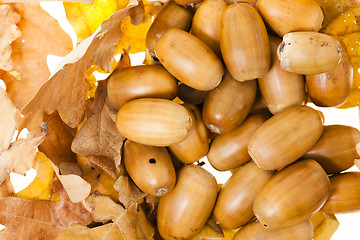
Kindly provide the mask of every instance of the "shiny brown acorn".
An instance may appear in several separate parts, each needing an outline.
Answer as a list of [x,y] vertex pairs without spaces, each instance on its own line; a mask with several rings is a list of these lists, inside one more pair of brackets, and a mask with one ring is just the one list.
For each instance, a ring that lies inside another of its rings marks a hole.
[[254,213],[258,220],[266,227],[270,229],[279,229],[293,226],[307,220],[323,206],[330,194],[330,182],[326,173],[320,165],[315,160],[307,159],[293,164],[276,173],[265,186],[256,198],[254,202]]
[[172,1],[170,1],[159,13],[148,30],[145,41],[146,47],[148,51],[151,55],[155,57],[154,48],[156,43],[162,35],[167,29],[173,28],[177,28],[182,29],[185,31],[189,31],[191,26],[193,15],[189,10],[183,7]]
[[172,75],[185,84],[197,90],[207,91],[216,87],[220,82],[224,73],[224,71],[222,63],[215,53],[204,43],[199,39],[189,33],[179,29],[172,28],[167,30],[157,42],[155,45],[155,52],[157,57],[161,63]]
[[124,146],[124,151],[123,149],[125,167],[131,178],[138,187],[144,192],[152,196],[159,197],[166,194],[172,190],[176,181],[176,173],[170,156],[165,147],[155,147],[136,143],[130,140],[126,140]]
[[256,114],[270,114],[270,111],[268,109],[267,104],[264,99],[260,92],[259,87],[253,104],[249,113],[249,115]]
[[177,182],[173,190],[169,193],[161,198],[158,206],[157,217],[157,223],[159,232],[162,237],[167,240],[177,240],[188,239],[190,238],[200,231],[208,219],[211,213],[215,203],[217,195],[217,183],[215,178],[208,172],[199,166],[193,165],[187,165],[180,170],[177,175]]
[[273,175],[271,171],[266,171],[259,168],[255,163],[251,161],[238,169],[221,188],[213,213],[216,219],[220,224],[223,227],[227,229],[233,229],[238,228],[249,222],[254,218],[253,207],[253,203],[256,196],[260,193],[262,189],[272,176]]
[[201,114],[198,108],[194,105],[186,103],[182,105],[189,111],[192,118],[193,126],[189,134],[184,141],[173,145],[169,146],[169,150],[176,158],[182,162],[187,164],[192,163],[199,160],[207,154],[209,149],[209,140],[208,131],[205,126],[202,120]]
[[173,0],[180,5],[184,6],[189,5],[191,5],[195,3],[201,2],[201,0]]
[[281,39],[274,37],[270,37],[270,40],[272,52],[272,58],[273,62],[271,67],[268,73],[266,73],[264,77],[258,79],[259,88],[263,97],[267,104],[269,111],[274,114],[288,107],[298,105],[304,105],[306,100],[305,85],[304,76],[299,74],[293,73],[283,70],[280,66],[280,61],[278,60],[276,51],[281,42]]
[[270,65],[270,45],[268,35],[264,23],[259,14],[251,5],[244,3],[236,3],[227,7],[223,15],[222,22],[222,27],[220,33],[220,44],[221,50],[225,64],[229,72],[236,80],[241,81],[251,80],[262,77],[268,72]]
[[269,116],[266,114],[258,114],[256,115],[250,116],[236,129],[226,134],[218,135],[211,141],[210,149],[207,155],[207,157],[211,165],[216,169],[220,171],[225,171],[239,167],[244,164],[252,160],[248,153],[248,144],[250,139],[252,135],[259,126],[267,120]]
[[258,166],[266,170],[274,170],[282,168],[295,161],[314,146],[322,134],[323,128],[321,117],[316,110],[306,106],[293,106],[282,111],[276,114],[259,127],[252,136],[249,143],[248,150],[251,157]]
[[328,72],[323,73],[315,75],[310,75],[306,76],[306,84],[307,92],[313,103],[318,106],[323,107],[335,107],[340,105],[344,103],[349,97],[352,85],[353,72],[349,57],[346,51],[343,51],[341,59],[338,65],[334,68]]
[[280,65],[284,70],[300,74],[310,75],[323,73],[331,70],[336,67],[340,60],[343,50],[339,42],[334,38],[325,34],[314,32],[293,32],[285,35],[282,42],[278,48],[277,54],[280,61]]
[[310,0],[258,0],[256,7],[264,19],[279,36],[281,37],[290,32],[305,31],[319,31],[322,26],[324,15],[322,9],[316,1]]
[[192,122],[190,113],[181,105],[169,100],[149,98],[143,98],[130,101],[123,105],[118,112],[116,118],[116,126],[121,134],[132,141],[147,145],[156,146],[168,146],[183,141],[188,135],[192,127]]
[[221,19],[227,5],[223,0],[207,0],[202,2],[200,6],[196,11],[194,15],[191,31],[192,34],[197,37],[205,43],[221,58],[220,43],[220,39]]
[[176,97],[178,87],[176,79],[161,66],[159,65],[142,65],[138,66],[135,66],[114,71],[109,78],[107,88],[108,97],[111,103],[118,108],[128,101],[138,98],[150,97],[159,98],[172,99]]
[[303,158],[310,158],[316,160],[324,169],[328,174],[333,174],[338,173],[351,167],[354,165],[354,159],[360,157],[356,150],[356,146],[360,141],[360,133],[358,129],[349,126],[339,125],[332,125],[328,126],[324,126],[322,135],[316,145],[305,154],[304,153]]
[[197,90],[186,85],[182,83],[180,83],[178,87],[178,98],[182,100],[183,102],[193,104],[200,104],[204,101],[206,96],[207,96],[207,91],[203,91]]
[[347,172],[341,173],[330,177],[331,189],[331,194],[328,200],[323,207],[321,211],[329,213],[349,213],[356,212],[360,211],[360,172]]
[[236,80],[227,72],[226,72],[223,80],[220,85],[213,90],[209,92],[204,102],[203,109],[203,120],[208,129],[213,132],[219,134],[223,134],[231,131],[237,128],[244,121],[248,114],[255,99],[257,86],[256,80],[241,82]]
[[310,220],[304,222],[291,227],[275,230],[271,230],[263,227],[261,223],[257,221],[254,221],[248,224],[244,227],[239,230],[234,237],[233,240],[243,240],[247,239],[256,240],[313,240],[314,230]]

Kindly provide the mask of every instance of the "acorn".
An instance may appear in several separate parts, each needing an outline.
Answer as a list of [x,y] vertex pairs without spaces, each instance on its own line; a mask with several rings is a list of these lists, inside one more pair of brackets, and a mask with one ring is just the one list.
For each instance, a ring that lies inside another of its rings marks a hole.
[[209,92],[204,102],[203,109],[203,120],[208,129],[213,132],[219,134],[227,133],[235,129],[240,126],[247,116],[255,99],[257,86],[256,80],[241,82],[236,80],[227,72],[226,72],[223,80],[220,85],[213,90]]
[[353,75],[353,71],[347,51],[343,51],[339,64],[334,68],[327,72],[315,75],[306,75],[306,84],[307,92],[312,102],[316,105],[322,107],[334,107],[339,106],[346,102],[350,94],[352,86]]
[[239,167],[244,164],[250,161],[252,159],[248,153],[248,144],[252,135],[259,126],[267,120],[269,116],[266,114],[258,114],[256,115],[250,116],[236,129],[226,134],[218,135],[211,141],[210,149],[207,155],[207,157],[211,165],[216,169],[220,171],[225,171]]
[[220,36],[220,45],[223,58],[226,66],[231,75],[238,81],[245,81],[263,77],[268,72],[270,65],[270,47],[269,38],[263,21],[258,12],[250,5],[246,3],[236,3],[227,7],[223,15]]
[[330,182],[326,173],[320,165],[315,160],[307,159],[293,164],[276,173],[265,186],[260,193],[255,199],[254,204],[254,214],[264,227],[271,229],[280,229],[294,226],[303,222],[310,218],[314,214],[322,207],[330,195]]
[[197,90],[186,85],[180,82],[178,88],[178,98],[182,100],[183,102],[191,104],[196,104],[194,105],[200,104],[205,100],[205,96],[206,98],[208,92],[207,91],[203,91]]
[[199,8],[195,12],[192,24],[191,33],[197,37],[205,43],[221,58],[220,43],[220,38],[221,20],[223,13],[228,5],[222,0],[207,0],[202,2]]
[[350,213],[360,211],[360,172],[348,172],[342,173],[330,177],[331,190],[331,194],[329,198],[321,210],[321,211],[329,213]]
[[209,140],[208,131],[204,124],[202,120],[201,114],[198,108],[194,105],[186,103],[182,105],[189,111],[192,118],[193,126],[189,134],[185,139],[185,140],[179,143],[172,145],[168,147],[169,151],[179,160],[184,163],[189,164],[199,160],[207,154],[209,149]]
[[259,221],[254,221],[248,224],[244,227],[239,230],[234,237],[233,240],[245,240],[243,239],[259,240],[313,240],[314,230],[310,220],[306,221],[288,228],[284,228],[276,230],[272,230],[265,228]]
[[115,124],[120,133],[125,137],[135,142],[147,145],[156,146],[168,146],[183,141],[189,134],[192,127],[192,122],[190,113],[181,105],[172,101],[164,99],[144,98],[130,101],[123,105],[117,113]]
[[282,43],[278,46],[277,54],[280,61],[280,65],[284,70],[300,74],[309,75],[324,73],[329,71],[336,67],[340,60],[343,50],[339,42],[334,38],[325,34],[314,32],[294,32],[284,35]]
[[170,156],[165,147],[155,147],[136,143],[130,140],[126,140],[124,146],[123,152],[124,156],[123,158],[126,169],[134,183],[144,192],[152,196],[159,197],[166,194],[172,190],[176,181],[176,176],[174,167]]
[[324,15],[322,10],[320,6],[316,1],[310,0],[258,0],[257,4],[256,6],[264,20],[265,20],[278,35],[282,37],[286,34],[290,32],[305,31],[312,31],[316,32],[320,30],[324,19]]
[[271,67],[268,73],[266,73],[264,77],[258,79],[259,88],[263,97],[267,104],[269,111],[274,114],[288,107],[298,105],[304,105],[306,101],[305,86],[304,76],[299,74],[293,73],[283,70],[280,66],[280,62],[277,57],[276,51],[281,42],[281,39],[274,37],[270,37],[270,40],[272,52],[272,58],[273,62]]
[[202,41],[189,33],[179,29],[172,28],[167,30],[157,42],[155,45],[155,53],[161,63],[172,75],[185,84],[195,89],[203,91],[207,91],[215,88],[220,82],[224,73],[224,71],[222,63],[215,53]]
[[200,231],[208,219],[211,213],[215,203],[217,195],[217,183],[215,178],[208,172],[199,166],[193,165],[187,165],[178,172],[176,185],[172,191],[166,195],[160,198],[157,214],[157,224],[160,235],[165,239],[170,240],[189,239]]
[[314,146],[321,136],[323,129],[322,121],[320,116],[315,109],[305,106],[294,106],[281,111],[276,114],[260,126],[251,137],[248,147],[249,154],[256,164],[261,168],[268,170],[274,170],[282,168],[295,161]]
[[272,176],[273,175],[271,171],[266,171],[259,168],[255,163],[251,161],[238,169],[221,188],[218,197],[213,213],[216,219],[223,228],[230,229],[238,228],[246,224],[254,218],[253,207],[253,203],[256,196],[260,193],[262,189]]
[[323,132],[319,140],[314,147],[302,156],[302,158],[310,158],[316,160],[324,169],[328,174],[335,174],[347,169],[354,165],[354,159],[360,157],[356,150],[356,146],[360,141],[360,133],[358,129],[349,126],[339,125],[331,125],[329,126],[324,126]]
[[191,26],[193,15],[189,10],[183,7],[172,1],[170,1],[159,13],[151,25],[147,33],[145,41],[146,47],[149,53],[154,57],[156,56],[154,52],[154,48],[156,43],[162,35],[167,29],[173,28],[177,28],[181,29],[185,31],[189,31]]
[[115,107],[119,108],[128,101],[138,98],[144,98],[146,97],[172,99],[176,97],[178,87],[176,79],[161,66],[159,65],[141,65],[115,70],[109,77],[107,88],[107,95],[110,101]]

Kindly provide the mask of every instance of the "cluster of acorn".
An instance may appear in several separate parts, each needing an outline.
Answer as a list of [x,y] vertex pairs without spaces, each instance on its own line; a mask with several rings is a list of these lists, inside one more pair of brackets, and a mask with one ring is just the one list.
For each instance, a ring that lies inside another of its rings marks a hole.
[[[257,1],[229,4],[221,0],[206,0],[193,12],[185,7],[189,2],[171,2],[158,14],[147,35],[146,41],[148,52],[162,64],[136,66],[115,71],[109,78],[107,90],[110,102],[119,109],[116,119],[116,125],[121,134],[127,138],[123,150],[125,166],[130,176],[138,187],[149,195],[161,196],[157,213],[158,231],[164,239],[189,239],[200,231],[212,212],[221,227],[231,229],[242,227],[233,239],[284,239],[301,240],[312,239],[313,231],[309,218],[319,210],[330,213],[340,213],[360,210],[360,173],[339,173],[354,165],[354,159],[358,157],[356,146],[360,141],[360,131],[351,127],[338,125],[324,126],[320,113],[305,105],[308,95],[316,105],[332,107],[344,103],[348,97],[352,82],[352,69],[347,55],[338,40],[330,36],[319,33],[324,17],[320,6],[312,0],[258,0],[255,7],[250,4]],[[200,166],[191,164],[206,156],[212,166],[220,171],[237,169],[219,191],[215,178]],[[175,173],[172,157],[186,165]],[[266,106],[261,108],[261,99],[255,100],[260,91]],[[176,97],[180,98],[184,104],[172,100]],[[269,38],[268,30],[274,32]]]

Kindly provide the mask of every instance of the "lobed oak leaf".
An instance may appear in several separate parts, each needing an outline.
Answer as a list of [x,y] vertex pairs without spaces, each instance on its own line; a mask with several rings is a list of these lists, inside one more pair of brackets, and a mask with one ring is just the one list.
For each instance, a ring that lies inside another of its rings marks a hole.
[[73,46],[71,38],[65,33],[56,20],[40,7],[39,3],[31,3],[17,3],[11,4],[12,10],[21,16],[18,26],[21,32],[21,36],[11,44],[12,51],[11,58],[14,64],[14,66],[11,72],[4,72],[0,73],[0,77],[4,80],[7,86],[7,92],[17,108],[20,109],[33,98],[43,83],[45,83],[50,76],[50,72],[47,65],[47,55],[65,56],[72,50]]
[[0,36],[0,68],[6,71],[10,71],[13,67],[13,63],[11,60],[11,51],[12,53],[10,43],[22,35],[16,24],[19,22],[20,18],[19,14],[18,14],[11,9],[10,5],[0,5],[0,22],[2,23],[0,27],[0,32],[2,33]]
[[36,199],[43,200],[50,200],[52,193],[52,182],[54,178],[54,171],[49,160],[46,155],[41,152],[37,152],[35,157],[34,164],[32,168],[37,171],[35,178],[26,188],[16,193],[15,196],[16,197],[28,200],[32,200]]
[[128,14],[128,10],[136,5],[138,1],[131,1],[127,7],[114,13],[107,21],[103,22],[96,32],[88,38],[80,43],[78,47],[66,56],[58,67],[58,71],[43,85],[35,96],[21,111],[24,116],[24,120],[19,125],[19,129],[27,127],[31,133],[36,133],[45,113],[50,114],[57,110],[62,120],[69,126],[73,128],[77,126],[82,122],[86,106],[86,101],[85,72],[92,64],[98,54],[106,56],[107,61],[111,63],[114,53],[114,49],[107,47],[120,39],[121,34],[117,34],[119,29],[121,20],[125,18]]
[[71,128],[66,125],[61,119],[57,111],[51,114],[44,114],[44,121],[48,127],[48,132],[46,137],[43,142],[39,146],[39,150],[45,154],[49,159],[58,166],[63,162],[76,162],[76,155],[71,150],[71,144],[74,138],[76,133],[76,129]]
[[153,226],[151,224],[149,220],[148,220],[145,212],[141,206],[138,206],[137,216],[136,220],[137,226],[137,231],[138,239],[152,240],[154,236],[155,232],[155,230]]
[[86,225],[92,222],[91,214],[85,209],[81,203],[71,203],[63,189],[60,183],[55,181],[53,187],[61,198],[61,200],[56,202],[44,200],[33,200],[31,201],[13,197],[0,199],[0,223],[6,227],[0,234],[0,239],[15,240],[42,239],[40,240],[53,240],[61,232],[69,227],[72,223],[80,223]]
[[26,171],[30,169],[33,165],[37,150],[38,145],[42,142],[46,134],[47,129],[43,129],[43,132],[38,136],[31,138],[23,139],[19,139],[12,143],[11,144],[8,150],[0,152],[0,184],[9,176],[10,172],[15,172],[21,174],[25,174]]
[[118,229],[117,225],[114,223],[109,223],[107,224],[93,228],[89,228],[80,224],[75,224],[58,235],[55,240],[90,240],[126,240],[122,238],[121,233]]
[[9,98],[6,92],[1,88],[0,89],[0,108],[2,112],[1,116],[0,117],[0,152],[1,152],[7,149],[10,145],[16,126],[16,122],[18,111]]
[[77,163],[69,162],[62,162],[59,166],[60,174],[65,175],[72,174],[77,175],[81,177],[83,176],[83,173],[80,167]]

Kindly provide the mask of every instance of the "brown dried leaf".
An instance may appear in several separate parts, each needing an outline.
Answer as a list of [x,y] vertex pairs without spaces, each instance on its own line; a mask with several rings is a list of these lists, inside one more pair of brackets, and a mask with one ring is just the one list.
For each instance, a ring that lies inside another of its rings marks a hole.
[[0,239],[13,240],[25,240],[32,239],[53,240],[59,233],[67,228],[74,223],[80,223],[86,225],[93,221],[91,215],[80,203],[75,204],[70,202],[60,183],[58,181],[53,184],[53,187],[62,200],[56,202],[44,200],[34,200],[30,201],[17,198],[8,198],[0,199],[0,224],[3,224],[6,228],[4,231],[0,232]]
[[43,83],[47,81],[50,75],[46,60],[48,55],[64,56],[72,50],[73,46],[71,38],[64,32],[57,21],[38,5],[39,3],[18,3],[12,4],[12,10],[22,16],[18,25],[22,36],[12,43],[12,51],[11,58],[14,63],[13,71],[1,74],[7,86],[7,92],[17,108],[20,109],[32,99]]
[[43,142],[39,147],[39,150],[45,154],[48,158],[58,166],[63,162],[76,162],[76,156],[71,150],[71,144],[73,140],[76,133],[76,129],[71,128],[66,125],[61,119],[57,111],[50,115],[45,114],[44,118],[44,122],[48,125],[48,132],[46,137]]
[[72,174],[65,175],[61,175],[59,169],[55,164],[50,161],[51,164],[56,174],[67,194],[72,203],[77,203],[81,202],[84,200],[88,197],[91,191],[91,185],[86,181],[82,178],[80,176]]
[[13,41],[22,35],[16,24],[20,21],[20,15],[12,11],[11,7],[8,5],[0,5],[0,22],[2,23],[0,27],[0,32],[2,33],[0,36],[0,68],[6,71],[10,71],[13,67],[13,63],[11,60],[11,54],[12,50],[10,45],[12,41]]
[[0,116],[0,152],[5,151],[3,150],[9,149],[8,148],[10,144],[15,130],[16,124],[16,117],[18,113],[17,109],[15,107],[9,98],[6,92],[1,88],[0,89],[0,108],[2,112]]
[[0,184],[9,176],[10,172],[15,172],[21,174],[25,174],[26,171],[30,169],[33,165],[37,150],[38,145],[42,142],[46,134],[47,130],[45,128],[41,135],[36,137],[25,139],[19,139],[12,143],[11,144],[8,150],[0,152]]
[[62,162],[59,166],[60,174],[65,175],[72,174],[80,176],[80,177],[83,176],[83,173],[80,167],[77,163],[69,162]]
[[[125,138],[118,131],[115,124],[116,110],[109,106],[107,98],[107,80],[100,82],[96,91],[93,106],[90,107],[89,111],[88,118],[78,132],[71,146],[72,151],[78,154],[85,156],[92,155],[109,157],[113,160],[115,168],[115,173],[119,173],[119,168],[121,161],[121,149]],[[110,165],[105,162],[105,166]],[[102,164],[97,164],[101,167]]]
[[0,185],[0,199],[2,198],[9,197],[13,196],[15,192],[14,188],[10,180],[10,176],[8,176],[4,182]]
[[118,229],[117,225],[113,223],[110,223],[94,228],[89,228],[80,224],[75,224],[73,225],[69,228],[64,231],[56,237],[56,240],[80,240],[78,239],[85,240],[123,240],[121,233]]
[[154,236],[155,232],[155,230],[147,218],[145,211],[143,210],[141,206],[139,206],[138,209],[136,221],[137,225],[138,239],[152,240]]
[[100,222],[105,222],[111,220],[117,225],[121,234],[121,239],[129,240],[133,239],[137,240],[136,220],[137,212],[137,205],[138,204],[134,203],[127,208],[115,203],[110,197],[101,195],[102,194],[94,193],[87,198],[85,202],[90,211],[93,215],[94,220]]
[[114,187],[119,193],[119,201],[127,208],[130,206],[135,203],[140,204],[146,196],[146,194],[139,189],[137,187],[131,179],[127,176],[120,176],[116,181]]
[[137,4],[137,1],[131,1],[127,7],[114,13],[109,20],[103,22],[100,28],[92,35],[80,43],[78,47],[65,57],[57,72],[42,86],[34,98],[22,109],[22,113],[25,117],[23,121],[18,125],[20,129],[27,127],[31,133],[36,132],[43,118],[45,112],[50,114],[57,109],[62,120],[69,126],[73,128],[79,125],[82,121],[86,106],[86,99],[85,72],[95,59],[100,57],[107,63],[112,62],[115,49],[109,48],[114,42],[118,42],[121,34],[118,34],[121,20],[128,15],[128,10]]

